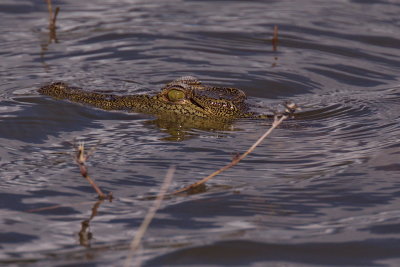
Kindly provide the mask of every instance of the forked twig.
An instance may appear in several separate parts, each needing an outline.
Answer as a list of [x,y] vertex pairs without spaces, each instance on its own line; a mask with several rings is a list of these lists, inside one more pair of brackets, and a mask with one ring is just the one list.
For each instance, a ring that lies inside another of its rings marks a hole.
[[[146,231],[160,206],[163,199],[172,181],[173,176],[175,171],[175,166],[171,166],[168,171],[156,199],[154,200],[153,204],[148,211],[139,228],[134,238],[131,243],[128,255],[124,265],[125,267],[129,267],[131,265],[131,261],[133,256],[139,247],[142,239]],[[136,264],[139,265],[141,264]]]
[[245,152],[241,155],[234,157],[234,159],[227,165],[214,172],[213,173],[197,182],[194,183],[181,189],[175,191],[170,194],[174,195],[188,191],[190,191],[201,185],[202,185],[208,181],[212,178],[224,171],[234,166],[247,156],[250,153],[255,150],[255,149],[265,138],[271,134],[271,132],[283,122],[283,120],[287,119],[288,117],[287,115],[283,115],[279,118],[279,120],[277,116],[274,117],[274,121],[271,127]]

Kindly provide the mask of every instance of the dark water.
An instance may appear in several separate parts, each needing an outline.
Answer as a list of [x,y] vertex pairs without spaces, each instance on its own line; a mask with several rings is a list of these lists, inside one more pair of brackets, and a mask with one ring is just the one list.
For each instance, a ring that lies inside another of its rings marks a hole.
[[[116,1],[54,1],[61,8],[57,23],[57,43],[49,43],[47,8],[43,0],[3,0],[0,4],[0,169],[0,212],[1,216],[0,263],[42,266],[67,264],[121,266],[126,257],[128,246],[152,202],[140,197],[158,191],[169,166],[177,166],[171,190],[177,189],[207,175],[229,162],[234,154],[245,151],[269,126],[267,122],[242,120],[215,130],[168,125],[147,115],[105,111],[39,96],[35,91],[42,85],[58,79],[91,90],[106,90],[126,94],[158,91],[162,84],[184,75],[193,75],[208,83],[242,88],[252,101],[263,107],[290,99],[301,105],[303,109],[298,118],[288,121],[240,164],[210,181],[205,193],[166,199],[145,236],[138,258],[146,265],[285,265],[359,265],[398,266],[400,262],[400,17],[400,3],[396,0],[356,1]],[[88,164],[92,176],[106,192],[112,191],[115,197],[112,203],[102,202],[96,216],[89,222],[90,240],[79,238],[83,220],[90,219],[96,196],[79,172],[72,158],[75,140],[84,140],[87,146],[97,146]],[[278,51],[272,51],[271,40],[274,24],[279,26]],[[27,210],[61,204],[67,207],[32,213]]]

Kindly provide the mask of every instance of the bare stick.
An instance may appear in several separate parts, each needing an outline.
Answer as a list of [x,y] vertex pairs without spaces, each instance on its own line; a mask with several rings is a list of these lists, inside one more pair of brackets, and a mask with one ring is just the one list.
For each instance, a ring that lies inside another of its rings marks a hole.
[[53,16],[52,5],[51,0],[46,0],[44,1],[48,3],[47,4],[49,15],[49,28],[50,30],[53,24]]
[[56,7],[54,12],[53,14],[52,1],[50,0],[45,0],[45,1],[47,4],[49,16],[49,27],[48,25],[49,31],[49,44],[53,41],[58,42],[56,35],[56,22],[57,16],[60,10],[60,8],[58,7]]
[[241,155],[234,158],[231,163],[223,167],[197,182],[178,190],[171,193],[173,195],[181,193],[187,191],[192,190],[197,187],[203,184],[212,178],[224,171],[232,167],[238,163],[243,159],[257,147],[267,136],[271,134],[272,131],[282,123],[282,121],[288,118],[288,116],[284,115],[282,115],[279,119],[275,115],[274,121],[272,125],[267,132],[264,133],[248,150]]
[[52,24],[55,29],[56,26],[56,22],[57,16],[60,10],[60,8],[58,7],[56,7],[53,19],[52,20]]
[[[160,189],[160,191],[146,215],[135,236],[130,245],[130,249],[126,260],[124,266],[127,267],[131,266],[131,261],[133,256],[139,247],[142,239],[146,231],[160,206],[163,199],[172,181],[173,175],[175,171],[175,166],[171,166],[166,175],[163,183]],[[137,264],[138,267],[141,264]]]
[[102,191],[90,177],[88,173],[87,169],[85,165],[86,160],[89,158],[89,155],[85,154],[84,148],[84,144],[82,141],[78,146],[78,150],[76,155],[75,158],[76,163],[79,165],[81,175],[89,182],[99,196],[99,199],[107,199],[112,200],[112,194],[107,195],[102,192]]

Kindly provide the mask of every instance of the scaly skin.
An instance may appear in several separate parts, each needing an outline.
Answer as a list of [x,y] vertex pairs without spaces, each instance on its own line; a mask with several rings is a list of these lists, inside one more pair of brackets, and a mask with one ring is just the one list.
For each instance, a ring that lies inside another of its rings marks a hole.
[[246,96],[244,92],[235,88],[219,87],[215,87],[204,85],[194,77],[186,76],[167,84],[157,95],[134,95],[122,96],[85,91],[79,88],[70,87],[66,84],[61,82],[54,83],[43,87],[38,90],[41,94],[50,96],[59,99],[66,99],[74,102],[86,104],[106,110],[122,110],[167,116],[171,114],[193,117],[199,117],[211,119],[224,120],[239,118],[267,118],[267,115],[258,115],[248,111],[248,106],[245,102]]

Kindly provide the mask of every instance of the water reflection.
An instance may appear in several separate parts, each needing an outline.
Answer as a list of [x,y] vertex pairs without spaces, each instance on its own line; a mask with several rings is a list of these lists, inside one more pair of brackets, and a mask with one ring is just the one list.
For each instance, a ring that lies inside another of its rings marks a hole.
[[91,214],[89,218],[82,221],[81,224],[81,228],[78,234],[79,236],[79,244],[84,247],[90,248],[91,246],[91,241],[93,238],[93,234],[90,230],[90,223],[93,218],[98,215],[98,209],[103,202],[105,200],[98,200],[93,206],[91,210]]
[[197,135],[195,130],[209,131],[213,132],[230,131],[234,131],[239,129],[233,126],[234,121],[221,121],[217,120],[203,119],[195,117],[184,117],[180,116],[176,117],[162,117],[162,116],[155,119],[145,121],[143,125],[154,125],[161,129],[161,131],[168,134],[168,136],[163,138],[161,140],[170,141],[180,141],[187,140],[191,138],[196,137]]

